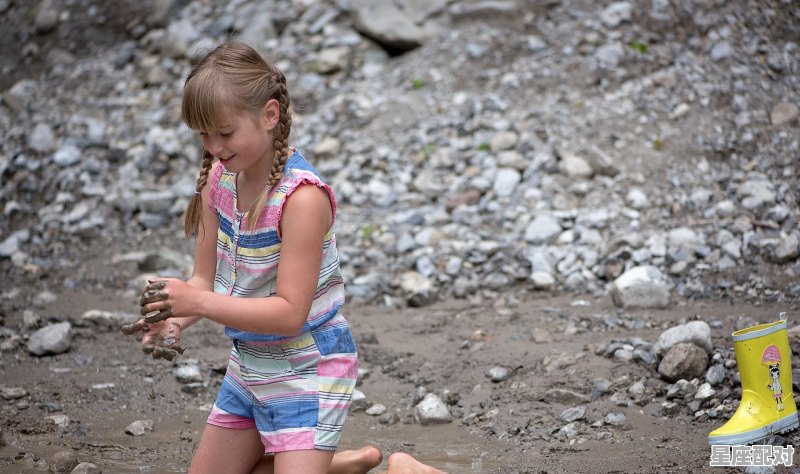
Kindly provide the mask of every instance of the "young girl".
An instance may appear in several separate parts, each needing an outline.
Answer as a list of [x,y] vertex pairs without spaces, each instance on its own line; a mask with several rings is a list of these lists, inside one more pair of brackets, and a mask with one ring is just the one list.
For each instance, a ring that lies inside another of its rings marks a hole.
[[195,194],[186,212],[185,231],[197,239],[194,272],[186,282],[168,277],[149,281],[140,300],[142,319],[136,326],[143,331],[142,349],[156,357],[171,358],[180,347],[180,332],[203,318],[222,324],[233,343],[227,372],[190,467],[190,473],[238,473],[261,472],[294,473],[365,472],[381,463],[381,452],[371,446],[334,455],[351,400],[357,374],[357,351],[347,321],[338,311],[345,298],[333,227],[336,208],[334,193],[299,152],[289,147],[292,112],[284,75],[249,46],[234,42],[218,46],[194,67],[186,79],[182,107],[182,120],[200,135],[204,152]]

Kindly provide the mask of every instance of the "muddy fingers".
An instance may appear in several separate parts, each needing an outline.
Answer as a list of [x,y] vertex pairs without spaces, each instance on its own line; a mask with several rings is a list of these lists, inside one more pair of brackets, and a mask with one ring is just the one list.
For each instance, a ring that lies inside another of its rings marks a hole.
[[[155,323],[163,321],[167,319],[172,316],[172,312],[171,308],[168,304],[157,313],[144,317],[144,321],[147,323]],[[146,314],[142,308],[142,315]]]
[[138,321],[135,323],[123,325],[120,329],[124,335],[130,335],[135,334],[139,332],[147,332],[149,328],[148,324],[142,321]]

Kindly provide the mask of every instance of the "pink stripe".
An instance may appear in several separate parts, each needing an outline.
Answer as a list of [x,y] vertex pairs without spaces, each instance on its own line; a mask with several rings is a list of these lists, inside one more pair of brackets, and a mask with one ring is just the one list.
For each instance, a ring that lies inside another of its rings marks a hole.
[[315,449],[315,434],[313,428],[309,428],[307,431],[291,432],[271,434],[261,434],[262,441],[268,452],[276,452],[296,450],[311,449]]
[[327,360],[323,359],[318,364],[317,374],[322,377],[346,378],[355,380],[357,373],[357,357],[346,357],[341,354],[336,354],[336,359]]
[[220,410],[214,406],[207,420],[207,423],[213,425],[233,429],[248,429],[256,427],[255,420],[237,415],[230,414]]
[[320,403],[320,408],[323,409],[339,409],[346,410],[349,408],[350,404],[344,403],[334,404]]

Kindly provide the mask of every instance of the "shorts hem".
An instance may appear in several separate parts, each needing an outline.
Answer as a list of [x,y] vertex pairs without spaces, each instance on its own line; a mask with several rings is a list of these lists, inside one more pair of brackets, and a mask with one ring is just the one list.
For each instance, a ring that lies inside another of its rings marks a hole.
[[315,446],[293,445],[284,445],[280,446],[273,446],[265,447],[265,454],[273,454],[281,452],[297,451],[304,450],[336,451],[336,447],[326,446]]
[[213,420],[209,418],[207,420],[207,424],[223,428],[241,430],[256,428],[255,420],[249,419],[244,420],[228,421]]

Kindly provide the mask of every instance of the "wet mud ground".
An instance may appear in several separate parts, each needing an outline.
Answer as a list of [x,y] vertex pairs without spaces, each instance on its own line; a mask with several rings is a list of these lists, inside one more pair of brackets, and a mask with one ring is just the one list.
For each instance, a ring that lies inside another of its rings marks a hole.
[[[393,309],[348,304],[345,308],[359,346],[361,367],[367,370],[358,387],[371,403],[379,403],[398,414],[397,423],[385,424],[361,410],[351,412],[340,445],[343,450],[373,443],[386,454],[401,450],[450,473],[513,472],[725,472],[723,468],[708,468],[707,433],[723,423],[724,419],[695,421],[686,408],[676,417],[657,416],[664,397],[651,369],[632,362],[622,362],[593,354],[595,346],[613,339],[638,337],[653,343],[661,332],[681,320],[698,318],[721,322],[711,329],[715,348],[733,348],[729,335],[743,317],[766,323],[787,307],[719,302],[678,302],[671,309],[618,311],[607,298],[545,295],[522,291],[479,300],[441,302],[428,307]],[[0,420],[6,445],[0,448],[0,473],[37,472],[35,460],[48,460],[55,453],[72,448],[80,460],[96,463],[104,472],[185,472],[222,378],[229,346],[220,326],[205,321],[184,332],[185,355],[172,362],[150,360],[141,353],[136,338],[122,336],[115,328],[89,325],[73,329],[73,347],[65,354],[39,358],[29,355],[24,347],[2,354],[2,385],[23,387],[30,395],[18,400],[1,400]],[[648,402],[619,408],[605,395],[586,404],[586,417],[580,422],[580,442],[554,435],[564,424],[558,414],[577,403],[554,403],[543,396],[549,388],[564,388],[589,395],[594,377],[605,377],[623,388],[643,377],[648,377]],[[456,394],[462,416],[447,424],[424,426],[413,422],[412,395],[418,385],[431,392]],[[88,309],[134,312],[136,308],[128,293],[63,294],[46,312],[79,316]],[[198,361],[206,387],[197,393],[185,393],[172,370],[187,358]],[[590,424],[611,412],[623,412],[628,420],[625,428],[602,427],[613,435],[596,441]],[[155,428],[141,436],[126,435],[125,428],[133,421],[151,418]],[[511,378],[493,384],[485,373],[495,365],[512,369]],[[69,416],[70,425],[60,429],[45,417],[56,414]],[[575,357],[575,363],[549,371],[548,360]],[[792,433],[787,442],[796,444],[798,433]],[[609,317],[619,324],[608,328]],[[777,472],[791,472],[780,466]]]

